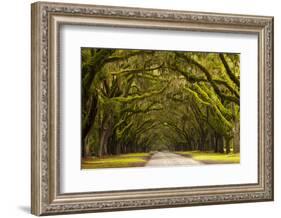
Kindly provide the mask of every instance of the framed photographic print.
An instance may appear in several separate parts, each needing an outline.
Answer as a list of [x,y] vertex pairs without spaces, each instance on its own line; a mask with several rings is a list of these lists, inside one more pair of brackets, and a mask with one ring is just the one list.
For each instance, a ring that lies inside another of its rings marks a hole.
[[38,2],[32,4],[32,191],[32,213],[38,215],[139,209],[247,202],[268,201],[273,200],[273,17],[148,9],[72,4]]

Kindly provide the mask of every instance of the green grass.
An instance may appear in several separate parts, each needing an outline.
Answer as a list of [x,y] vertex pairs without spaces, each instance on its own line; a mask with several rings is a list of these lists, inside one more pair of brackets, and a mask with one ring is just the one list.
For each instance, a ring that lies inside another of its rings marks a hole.
[[174,152],[176,153],[184,156],[191,157],[195,160],[201,161],[207,164],[221,164],[236,163],[240,163],[240,155],[239,153],[235,154],[223,154],[210,152],[192,151],[184,151],[182,152]]
[[149,159],[151,155],[150,153],[128,153],[130,154],[126,154],[111,156],[107,156],[100,158],[95,157],[89,158],[86,160],[82,160],[82,169],[87,169],[108,168],[113,168],[134,167],[140,167],[144,166]]

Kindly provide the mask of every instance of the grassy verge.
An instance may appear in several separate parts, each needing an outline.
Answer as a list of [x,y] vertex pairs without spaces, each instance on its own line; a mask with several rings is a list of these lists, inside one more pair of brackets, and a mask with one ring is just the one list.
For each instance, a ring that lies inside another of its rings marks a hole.
[[106,156],[101,158],[93,157],[89,158],[85,160],[82,160],[82,169],[87,169],[108,168],[115,168],[136,167],[141,167],[145,165],[150,158],[151,157],[151,153],[129,153],[131,154],[126,154],[110,156]]
[[179,154],[187,157],[191,157],[195,160],[201,161],[202,162],[206,164],[225,164],[236,163],[240,163],[240,154],[223,154],[210,152],[192,151],[184,151],[182,152],[176,152],[174,153]]

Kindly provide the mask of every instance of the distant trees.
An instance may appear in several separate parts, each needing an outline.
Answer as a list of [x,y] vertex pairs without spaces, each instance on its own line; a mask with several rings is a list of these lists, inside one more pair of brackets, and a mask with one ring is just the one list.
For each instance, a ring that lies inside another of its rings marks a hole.
[[82,48],[82,134],[81,153],[82,157],[97,156],[136,152],[147,152],[157,149],[186,150],[211,150],[215,152],[230,152],[231,148],[235,152],[239,152],[239,120],[240,114],[239,100],[240,96],[239,83],[240,67],[239,54],[225,54],[190,52],[157,51],[108,49]]

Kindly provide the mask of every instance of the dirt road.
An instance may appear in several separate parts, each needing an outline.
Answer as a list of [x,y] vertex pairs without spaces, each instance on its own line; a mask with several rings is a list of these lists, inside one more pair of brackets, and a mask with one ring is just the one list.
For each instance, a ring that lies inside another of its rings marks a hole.
[[199,161],[193,160],[192,158],[184,157],[180,155],[169,152],[156,152],[147,163],[146,166],[146,167],[157,166],[175,166],[198,165],[202,165],[203,163]]

